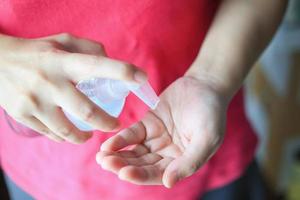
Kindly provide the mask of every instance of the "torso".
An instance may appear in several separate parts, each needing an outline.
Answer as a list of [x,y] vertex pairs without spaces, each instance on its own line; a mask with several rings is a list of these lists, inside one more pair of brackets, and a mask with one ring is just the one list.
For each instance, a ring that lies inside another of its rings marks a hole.
[[[199,49],[215,13],[219,1],[199,0],[141,0],[137,1],[111,0],[91,0],[87,1],[79,0],[5,0],[0,3],[0,32],[11,35],[28,38],[35,38],[63,32],[71,33],[78,36],[95,40],[103,43],[110,57],[125,60],[143,68],[149,75],[151,83],[155,89],[159,93],[173,81],[182,76],[193,61]],[[3,168],[19,185],[38,199],[107,199],[111,200],[128,199],[182,199],[194,199],[207,189],[222,185],[237,177],[251,160],[255,149],[256,139],[245,117],[242,92],[235,97],[229,109],[229,119],[227,123],[227,134],[223,145],[216,155],[195,175],[183,181],[171,190],[166,189],[160,186],[137,186],[121,181],[115,176],[102,170],[95,162],[95,155],[102,141],[109,137],[98,132],[87,144],[76,146],[69,144],[57,144],[42,137],[29,138],[16,134],[6,122],[4,115],[0,115],[0,155]],[[146,111],[146,107],[137,99],[130,96],[121,119],[125,127],[142,117]],[[229,156],[231,161],[227,162]],[[247,138],[247,142],[243,139]]]

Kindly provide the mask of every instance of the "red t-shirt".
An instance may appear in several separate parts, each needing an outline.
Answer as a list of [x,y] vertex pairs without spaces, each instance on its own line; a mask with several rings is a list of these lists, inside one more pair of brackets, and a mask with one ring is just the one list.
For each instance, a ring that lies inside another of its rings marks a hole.
[[[66,32],[85,38],[92,39],[103,43],[110,57],[127,61],[143,68],[149,75],[152,86],[159,93],[176,79],[183,75],[195,58],[215,13],[219,2],[211,0],[142,0],[136,1],[122,0],[5,0],[0,2],[0,32],[18,37],[33,38]],[[253,158],[256,144],[256,138],[245,116],[242,91],[240,91],[233,100],[229,108],[226,135],[224,142],[213,158],[194,175],[180,182],[173,189],[167,189],[162,186],[138,186],[119,180],[117,176],[102,169],[95,161],[95,155],[103,141],[109,137],[97,131],[91,140],[81,145],[75,145],[64,143],[55,143],[43,137],[27,137],[21,134],[16,123],[8,119],[1,109],[0,122],[0,151],[1,165],[7,174],[26,191],[38,199],[70,199],[74,200],[99,199],[117,200],[124,199],[162,199],[183,200],[194,199],[207,190],[221,186],[228,183],[240,175]],[[121,120],[125,127],[141,118],[147,110],[146,106],[139,100],[133,96],[129,96]],[[22,132],[29,133],[30,129],[23,129]]]

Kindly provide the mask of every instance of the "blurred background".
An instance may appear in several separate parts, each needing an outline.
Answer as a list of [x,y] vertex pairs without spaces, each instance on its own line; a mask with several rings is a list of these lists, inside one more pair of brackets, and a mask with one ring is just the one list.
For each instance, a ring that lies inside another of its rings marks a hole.
[[[249,118],[260,139],[259,147],[257,150],[257,160],[267,187],[270,199],[300,200],[300,0],[290,0],[289,7],[284,20],[276,35],[269,46],[256,64],[246,81],[246,109]],[[9,199],[3,182],[2,176],[0,171],[0,199]]]
[[246,99],[246,107],[248,116],[260,139],[260,144],[257,153],[257,159],[268,188],[273,195],[273,199],[300,200],[300,0],[290,0],[289,6],[284,20],[281,26],[273,40],[251,72],[246,83],[247,92]]

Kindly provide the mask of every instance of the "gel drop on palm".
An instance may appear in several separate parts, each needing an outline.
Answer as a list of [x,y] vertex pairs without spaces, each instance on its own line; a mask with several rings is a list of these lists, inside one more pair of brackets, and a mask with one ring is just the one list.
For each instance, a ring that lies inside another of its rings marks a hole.
[[[94,78],[88,80],[80,81],[76,87],[98,106],[109,114],[114,117],[118,117],[123,109],[126,99],[130,92],[133,93],[152,109],[155,109],[159,101],[158,97],[149,83],[148,81],[141,85],[129,83],[123,81],[101,78]],[[94,129],[83,121],[70,114],[65,112],[66,115],[76,127],[83,131],[89,131]]]

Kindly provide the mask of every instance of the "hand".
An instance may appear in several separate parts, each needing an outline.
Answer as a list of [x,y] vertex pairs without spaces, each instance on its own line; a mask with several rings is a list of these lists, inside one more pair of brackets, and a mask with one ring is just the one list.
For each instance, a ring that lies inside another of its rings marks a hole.
[[105,131],[110,131],[118,127],[118,121],[103,111],[76,88],[78,81],[95,77],[100,77],[124,80],[137,83],[146,79],[146,75],[134,66],[127,63],[107,58],[101,45],[93,41],[82,39],[66,34],[60,34],[49,37],[36,39],[24,39],[16,38],[0,35],[0,105],[14,118],[19,122],[52,139],[58,141],[68,141],[74,143],[82,143],[91,137],[91,133],[83,132],[79,130],[67,119],[62,110],[62,107],[68,112],[80,119],[85,121],[95,128]]
[[101,150],[96,157],[97,162],[105,169],[118,175],[120,179],[133,183],[141,185],[158,185],[163,184],[167,187],[171,187],[182,178],[189,176],[196,172],[214,153],[222,141],[224,130],[226,112],[228,101],[214,89],[204,81],[201,81],[191,77],[184,77],[179,79],[169,86],[162,94],[157,108],[153,111],[149,111],[141,121],[122,131],[110,138],[102,144]]

